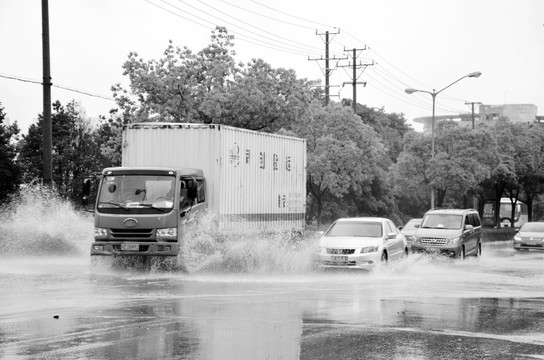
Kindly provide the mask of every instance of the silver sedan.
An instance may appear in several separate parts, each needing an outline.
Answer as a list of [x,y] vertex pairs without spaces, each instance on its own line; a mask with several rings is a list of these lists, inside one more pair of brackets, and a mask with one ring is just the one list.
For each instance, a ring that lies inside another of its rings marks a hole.
[[403,257],[408,255],[408,245],[405,237],[390,219],[374,217],[366,217],[362,218],[342,218],[334,222],[319,240],[320,251],[318,255],[318,260],[320,268],[370,269],[388,261]]
[[529,250],[533,249],[538,250],[544,250],[544,222],[528,222],[521,226],[520,230],[517,233],[514,238],[514,249],[518,250]]

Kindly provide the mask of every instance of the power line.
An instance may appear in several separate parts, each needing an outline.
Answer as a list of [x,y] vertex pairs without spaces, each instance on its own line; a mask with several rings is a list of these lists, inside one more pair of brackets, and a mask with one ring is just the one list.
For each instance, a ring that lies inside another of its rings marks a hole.
[[[305,48],[310,49],[313,51],[319,52],[321,50],[318,48],[309,46],[306,44],[299,42],[280,36],[256,26],[253,25],[247,22],[241,20],[222,11],[206,3],[201,0],[198,0],[200,3],[224,15],[234,19],[246,25],[256,29],[262,32],[269,34],[278,38],[298,45],[298,46],[307,47]],[[222,19],[215,17],[220,20]],[[182,0],[177,0],[180,1]],[[198,10],[201,11],[203,10]]]
[[[263,47],[296,55],[305,56],[306,54],[302,52],[298,52],[288,48],[270,43],[256,38],[239,33],[230,29],[231,33],[232,33],[238,36],[237,39],[258,46]],[[159,0],[170,6],[180,11],[188,14],[204,22],[212,24],[211,27],[203,24],[199,22],[163,7],[148,0],[143,0],[148,3],[161,9],[171,14],[198,25],[206,28],[210,30],[214,30],[217,25],[212,22],[196,15],[179,8],[163,0]]]
[[340,30],[338,28],[330,26],[331,25],[324,24],[310,20],[305,19],[279,10],[273,8],[269,6],[263,4],[254,0],[249,0],[252,2],[258,5],[266,8],[279,13],[292,17],[296,19],[301,20],[315,24],[324,27],[332,28],[336,30]]
[[[266,36],[260,35],[250,30],[248,30],[224,19],[213,15],[186,2],[182,0],[177,0],[177,1],[186,5],[186,6],[190,7],[215,19],[247,32],[254,35],[260,36],[266,39],[290,47],[295,46],[286,42],[277,40],[273,38]],[[260,31],[271,35],[277,38],[285,40],[294,43],[298,46],[306,47],[312,51],[318,51],[317,48],[313,48],[309,47],[305,44],[299,43],[283,37],[276,35],[275,34],[238,19],[208,4],[198,1],[208,7],[224,15],[234,19],[244,24]],[[191,14],[186,11],[168,3],[168,4],[173,7],[180,11],[184,11],[189,14],[194,16],[196,15]],[[165,0],[160,0],[164,3],[167,3]]]
[[[86,91],[73,88],[67,86],[54,84],[52,82],[51,86],[65,90],[82,94],[93,97],[105,99],[105,100],[116,101],[111,97],[107,97],[102,95],[96,94]],[[11,75],[1,74],[0,73],[0,77],[3,78],[34,84],[43,85],[41,81],[29,79]]]

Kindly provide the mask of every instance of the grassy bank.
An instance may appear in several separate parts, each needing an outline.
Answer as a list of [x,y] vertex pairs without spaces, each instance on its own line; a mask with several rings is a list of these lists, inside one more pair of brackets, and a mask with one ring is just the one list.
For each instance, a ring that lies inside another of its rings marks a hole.
[[503,241],[513,240],[514,237],[516,232],[515,229],[511,228],[502,228],[498,229],[490,228],[485,228],[483,229],[484,235],[484,242],[488,242]]

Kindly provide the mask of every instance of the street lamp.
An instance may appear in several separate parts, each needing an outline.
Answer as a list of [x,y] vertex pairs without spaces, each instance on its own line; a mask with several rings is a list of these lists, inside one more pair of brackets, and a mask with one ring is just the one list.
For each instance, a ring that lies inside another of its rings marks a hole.
[[[422,90],[411,88],[404,89],[407,94],[412,94],[416,92],[422,92],[430,94],[432,97],[432,114],[431,133],[432,143],[431,156],[434,160],[435,150],[434,132],[435,122],[435,100],[437,95],[443,91],[461,80],[465,78],[477,78],[482,74],[478,70],[477,72],[473,72],[461,77],[445,87],[438,91],[437,92],[434,88],[431,93],[431,91]],[[431,209],[434,209],[434,189],[431,185]]]

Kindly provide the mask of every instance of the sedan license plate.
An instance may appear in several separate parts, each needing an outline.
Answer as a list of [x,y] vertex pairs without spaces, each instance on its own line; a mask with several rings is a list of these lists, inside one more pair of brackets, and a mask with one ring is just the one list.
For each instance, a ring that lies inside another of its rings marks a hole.
[[346,256],[332,256],[331,259],[333,262],[346,262],[348,261],[348,257]]
[[440,251],[440,249],[436,247],[426,247],[425,250],[430,253],[436,253]]
[[124,243],[122,244],[121,245],[121,250],[124,251],[139,251],[139,244],[136,244]]

